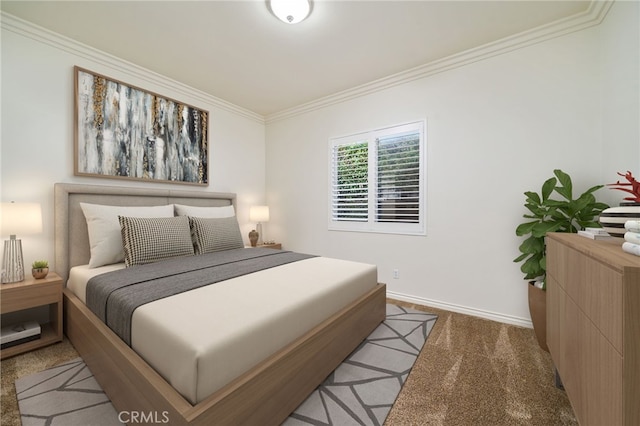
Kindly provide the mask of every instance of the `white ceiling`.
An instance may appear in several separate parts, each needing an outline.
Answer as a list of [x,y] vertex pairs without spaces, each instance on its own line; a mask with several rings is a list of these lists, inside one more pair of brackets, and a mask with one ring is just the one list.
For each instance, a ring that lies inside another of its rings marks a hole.
[[1,0],[1,10],[193,87],[264,116],[285,110],[363,84],[585,11],[589,8],[590,1],[552,1],[544,0],[522,1],[360,1],[342,1],[314,0],[311,16],[297,25],[286,25],[270,14],[265,1],[252,0],[218,1],[14,1]]

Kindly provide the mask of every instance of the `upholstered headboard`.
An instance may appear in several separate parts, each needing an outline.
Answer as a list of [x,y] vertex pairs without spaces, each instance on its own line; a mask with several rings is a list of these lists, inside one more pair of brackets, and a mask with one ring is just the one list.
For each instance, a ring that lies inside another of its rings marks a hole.
[[54,185],[55,207],[55,270],[66,282],[70,267],[87,264],[90,258],[90,249],[86,221],[79,202],[105,205],[130,206],[150,206],[172,204],[179,204],[195,206],[221,206],[232,205],[236,208],[236,195],[232,193],[221,193],[198,191],[188,191],[93,185],[57,183]]

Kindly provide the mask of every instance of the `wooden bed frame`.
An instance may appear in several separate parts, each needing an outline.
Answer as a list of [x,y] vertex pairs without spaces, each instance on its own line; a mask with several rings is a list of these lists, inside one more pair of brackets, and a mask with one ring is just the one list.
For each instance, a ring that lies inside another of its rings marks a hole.
[[[384,284],[378,284],[375,288],[198,404],[192,405],[103,323],[69,290],[64,290],[64,327],[65,333],[107,394],[117,411],[133,413],[141,423],[165,423],[173,425],[279,425],[384,319],[386,314],[386,292]],[[56,271],[66,281],[70,267],[88,263],[89,249],[86,221],[78,203],[83,202],[108,205],[142,205],[181,204],[201,206],[235,205],[235,194],[192,191],[182,191],[68,184],[55,184],[55,197]]]

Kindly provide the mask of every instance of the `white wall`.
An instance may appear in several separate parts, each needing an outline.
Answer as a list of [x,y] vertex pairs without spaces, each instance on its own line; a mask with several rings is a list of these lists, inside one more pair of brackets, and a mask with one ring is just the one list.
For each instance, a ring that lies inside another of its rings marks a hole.
[[[266,238],[280,240],[289,249],[374,263],[379,267],[379,280],[387,283],[392,296],[515,323],[527,324],[526,289],[518,265],[513,263],[519,242],[513,231],[522,218],[524,190],[536,190],[556,167],[570,173],[578,190],[617,179],[615,172],[629,169],[640,175],[638,8],[638,2],[616,2],[601,25],[479,61],[461,67],[279,121],[270,122],[265,128],[261,118],[207,95],[68,40],[2,20],[2,83],[0,159],[1,201],[40,201],[44,210],[44,234],[22,239],[27,264],[37,258],[53,259],[53,182],[65,182],[238,192],[238,216],[245,236],[253,224],[248,223],[248,205],[267,201],[272,210],[271,221],[265,225]],[[73,177],[73,69],[74,64],[171,97],[210,111],[210,186],[204,187]],[[328,138],[423,118],[427,121],[428,167],[427,175],[428,235],[424,237],[327,231]],[[603,189],[597,195],[609,203],[617,203],[623,196]],[[391,279],[391,270],[400,270],[399,280]]]
[[[53,183],[58,182],[70,182],[87,184],[168,188],[183,190],[236,192],[238,196],[238,217],[245,240],[252,224],[248,223],[248,208],[250,204],[264,203],[265,191],[265,132],[263,118],[175,82],[76,43],[22,24],[4,16],[2,31],[2,123],[0,185],[2,201],[41,202],[43,207],[44,235],[21,237],[26,266],[36,259],[54,260]],[[209,111],[210,174],[208,187],[160,183],[80,177],[73,176],[73,115],[74,107],[73,68],[74,64]]]
[[[267,200],[273,211],[268,227],[269,237],[281,241],[288,249],[378,264],[379,281],[387,283],[390,296],[519,324],[529,324],[525,283],[517,265],[511,261],[517,256],[520,239],[513,233],[524,212],[524,190],[538,190],[556,167],[572,175],[575,188],[580,192],[593,185],[616,180],[615,171],[631,169],[640,175],[640,154],[638,134],[638,3],[615,4],[601,25],[479,61],[452,70],[302,114],[267,123]],[[419,119],[427,119],[427,237],[328,231],[328,139],[333,137]],[[613,201],[618,199],[602,190],[596,195]],[[399,279],[392,279],[392,269],[399,269]]]
[[[616,181],[619,177],[612,178],[612,172],[618,171],[623,172],[631,170],[636,178],[640,179],[640,148],[640,113],[639,109],[640,91],[640,3],[636,1],[630,2],[616,2],[611,11],[599,30],[600,52],[600,80],[602,132],[603,170],[606,174],[602,178],[608,183]],[[608,191],[607,202],[613,205],[620,202],[624,194],[618,191]]]

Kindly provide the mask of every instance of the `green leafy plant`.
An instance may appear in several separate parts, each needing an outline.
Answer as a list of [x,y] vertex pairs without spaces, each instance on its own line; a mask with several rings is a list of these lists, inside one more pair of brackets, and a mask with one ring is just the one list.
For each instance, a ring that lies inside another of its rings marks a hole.
[[44,260],[37,260],[32,263],[32,268],[35,269],[39,269],[48,268],[48,261]]
[[[573,187],[570,175],[556,168],[554,175],[543,183],[540,194],[532,191],[525,192],[526,200],[524,205],[530,212],[522,216],[530,220],[519,225],[516,229],[516,235],[526,237],[519,248],[521,254],[513,262],[523,262],[520,269],[525,275],[524,280],[542,280],[544,290],[546,274],[546,253],[545,236],[547,232],[561,232],[574,233],[587,227],[601,227],[597,220],[601,212],[610,206],[604,203],[597,202],[593,193],[605,185],[598,185],[591,187],[577,198],[573,198]],[[555,194],[559,195],[559,199],[551,197]]]

